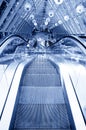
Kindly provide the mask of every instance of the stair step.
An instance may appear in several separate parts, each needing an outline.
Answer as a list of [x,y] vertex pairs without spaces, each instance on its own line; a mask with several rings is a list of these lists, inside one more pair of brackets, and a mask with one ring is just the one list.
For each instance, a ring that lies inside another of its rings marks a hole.
[[62,128],[64,129],[62,129],[57,128],[59,129],[55,128],[56,129],[50,128],[46,128],[48,129],[44,128],[28,128],[30,129],[26,128],[15,128],[12,130],[72,130],[70,129],[65,128],[67,129]]
[[24,129],[45,129],[47,130],[47,128],[50,129],[48,128],[53,129],[70,129],[70,125],[67,112],[66,105],[64,104],[34,104],[36,105],[32,104],[26,104],[28,105],[24,104],[26,105],[19,104],[18,106],[15,123],[14,128],[20,128],[21,130]]
[[41,67],[40,69],[34,68],[28,68],[26,72],[26,74],[57,74],[56,70],[53,68],[43,68]]
[[32,86],[40,86],[42,83],[42,86],[61,86],[60,76],[59,75],[51,74],[53,75],[47,74],[27,74],[29,75],[25,75],[22,81],[22,86],[29,86],[27,85]]
[[32,87],[34,86],[26,87],[22,86],[20,93],[20,97],[19,102],[21,104],[61,104],[65,103],[63,95],[63,92],[62,87],[53,87],[55,86],[51,87],[44,87],[46,88],[42,87]]
[[58,70],[46,59],[42,56],[38,56],[38,58],[34,60],[30,66],[26,67],[26,68],[24,71],[24,75],[22,78],[20,85],[20,90],[19,95],[20,95],[17,109],[15,119],[14,125],[14,129],[12,130],[71,130],[70,122],[69,119],[63,93],[63,89],[61,85],[61,80],[59,72],[59,67]]

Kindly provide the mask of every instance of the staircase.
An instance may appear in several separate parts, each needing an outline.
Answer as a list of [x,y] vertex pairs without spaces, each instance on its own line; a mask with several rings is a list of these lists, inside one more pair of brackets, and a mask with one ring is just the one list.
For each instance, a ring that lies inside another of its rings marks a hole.
[[14,126],[13,130],[71,130],[70,123],[68,116],[67,110],[63,94],[63,92],[61,84],[60,76],[58,68],[56,69],[45,57],[40,55],[32,62],[32,64],[25,68],[24,74],[22,78],[22,80],[20,86],[21,89],[20,92],[19,102],[17,108],[14,124]]

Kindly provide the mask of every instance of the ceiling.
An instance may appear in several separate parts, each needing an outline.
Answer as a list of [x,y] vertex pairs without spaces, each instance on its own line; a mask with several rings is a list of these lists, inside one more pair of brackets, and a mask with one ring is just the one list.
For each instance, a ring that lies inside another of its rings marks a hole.
[[76,34],[80,35],[82,34],[86,34],[86,0],[1,0],[0,3],[0,32],[11,33],[20,33],[23,35],[31,37],[34,33],[35,32],[52,32],[56,35],[67,34]]

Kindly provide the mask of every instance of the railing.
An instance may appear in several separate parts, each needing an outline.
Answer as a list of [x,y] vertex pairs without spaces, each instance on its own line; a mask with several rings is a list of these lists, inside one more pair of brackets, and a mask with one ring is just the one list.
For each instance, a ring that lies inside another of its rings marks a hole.
[[[2,76],[2,81],[0,83],[1,86],[0,87],[2,90],[5,90],[5,94],[6,94],[4,97],[2,91],[0,94],[1,96],[2,94],[1,99],[0,106],[1,104],[0,109],[0,119],[1,119],[5,106],[7,100],[11,87],[12,82],[15,75],[16,70],[19,64],[20,63],[15,63],[17,64],[13,63],[16,64],[14,66],[16,67],[13,67],[13,71],[11,73],[9,69],[9,72],[6,71],[8,71],[9,67],[11,67],[10,65],[7,70],[4,72],[4,76]],[[22,37],[18,35],[11,35],[9,36],[2,41],[0,45],[0,55],[2,53],[5,47],[9,44],[11,44],[9,43],[13,40],[16,40],[16,38],[20,38],[19,39],[24,41],[26,44],[27,41]],[[9,73],[9,75],[7,76],[8,72]],[[5,89],[6,86],[6,91]],[[7,80],[8,78],[8,82]],[[10,78],[12,79],[9,79]],[[12,81],[9,81],[10,80]]]
[[13,35],[10,35],[6,38],[0,43],[0,48],[4,43],[5,45],[5,42],[11,38],[13,39],[18,38],[22,39],[23,41],[27,42],[27,40],[25,40],[22,36],[15,34],[11,34]]
[[[9,36],[6,38],[4,38],[6,39],[2,41],[0,45],[0,54],[2,54],[7,45],[8,45],[12,42],[14,41],[12,40],[18,40],[16,39],[21,40],[26,43],[28,42],[22,37],[18,35],[11,35]],[[20,41],[20,43],[21,43],[21,42]]]
[[[78,36],[72,35],[66,35],[68,36],[63,36],[53,44],[53,45],[60,41],[61,40],[67,38],[69,38],[78,42],[86,49],[86,47],[83,43],[83,42]],[[52,45],[51,44],[51,46],[52,46]]]

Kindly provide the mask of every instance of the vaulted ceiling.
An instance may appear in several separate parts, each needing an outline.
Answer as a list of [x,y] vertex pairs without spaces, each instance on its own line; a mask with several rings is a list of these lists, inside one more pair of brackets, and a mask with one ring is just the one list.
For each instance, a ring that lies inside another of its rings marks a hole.
[[27,35],[29,34],[29,36],[33,34],[35,29],[35,31],[50,31],[52,30],[58,34],[60,33],[65,34],[66,32],[69,34],[86,34],[86,0],[1,0],[0,3],[0,31],[5,32],[17,33],[21,33]]

